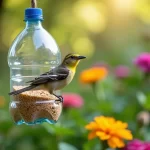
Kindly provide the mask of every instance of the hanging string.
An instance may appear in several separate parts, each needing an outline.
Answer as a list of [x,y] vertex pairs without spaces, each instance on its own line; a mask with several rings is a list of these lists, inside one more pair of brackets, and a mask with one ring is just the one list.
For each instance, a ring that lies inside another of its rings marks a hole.
[[35,0],[31,0],[31,6],[32,8],[36,8],[37,6],[37,1]]

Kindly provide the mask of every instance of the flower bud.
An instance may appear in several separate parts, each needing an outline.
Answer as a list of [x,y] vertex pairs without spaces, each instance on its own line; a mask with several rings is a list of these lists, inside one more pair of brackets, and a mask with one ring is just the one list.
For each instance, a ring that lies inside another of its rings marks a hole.
[[143,126],[146,126],[150,124],[150,113],[147,111],[142,111],[138,113],[137,118],[138,123]]

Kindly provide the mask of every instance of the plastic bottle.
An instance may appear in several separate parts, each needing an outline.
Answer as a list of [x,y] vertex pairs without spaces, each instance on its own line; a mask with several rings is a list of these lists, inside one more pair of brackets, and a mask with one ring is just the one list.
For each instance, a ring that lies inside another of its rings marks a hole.
[[[10,91],[14,90],[15,87],[20,88],[28,85],[30,83],[25,83],[28,81],[32,80],[41,74],[48,71],[53,68],[59,65],[61,61],[61,54],[59,48],[56,43],[52,36],[42,27],[43,16],[42,13],[42,9],[38,8],[29,8],[25,10],[25,18],[26,26],[24,30],[18,35],[12,44],[9,51],[8,56],[8,64],[10,68]],[[52,123],[56,122],[57,118],[56,120],[52,118],[47,118],[47,115],[41,115],[44,114],[49,113],[45,108],[45,113],[44,111],[44,107],[48,107],[47,103],[48,104],[50,104],[49,107],[55,106],[55,108],[59,106],[61,110],[61,105],[59,104],[51,103],[54,101],[49,101],[41,99],[41,102],[38,97],[37,100],[34,97],[32,102],[31,99],[26,97],[26,98],[22,100],[18,98],[17,100],[17,96],[11,96],[10,111],[12,115],[12,117],[16,123],[16,124],[20,124],[25,123],[30,125],[39,123],[47,121],[47,122]],[[37,106],[37,103],[40,104],[39,107],[35,108],[34,107],[28,108],[28,104],[29,106],[33,105]],[[29,117],[25,116],[25,112],[26,113],[30,116]],[[43,106],[42,110],[36,108],[41,108],[41,106]],[[30,110],[33,109],[34,111]],[[24,108],[27,107],[26,109]]]

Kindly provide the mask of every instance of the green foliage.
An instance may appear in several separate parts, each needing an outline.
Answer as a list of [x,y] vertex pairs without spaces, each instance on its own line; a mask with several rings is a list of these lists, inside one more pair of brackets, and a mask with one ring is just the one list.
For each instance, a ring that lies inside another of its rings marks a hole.
[[[5,97],[5,106],[0,106],[0,149],[5,150],[79,150],[103,150],[101,141],[97,138],[90,141],[87,140],[88,133],[85,128],[86,124],[93,120],[94,117],[99,115],[112,116],[116,119],[129,123],[129,129],[132,131],[134,138],[139,138],[142,140],[150,140],[150,125],[141,127],[137,121],[137,114],[144,110],[150,110],[150,95],[149,90],[150,83],[149,79],[144,77],[143,73],[136,69],[133,65],[133,59],[140,51],[149,51],[150,47],[150,35],[146,25],[149,24],[150,17],[144,13],[145,7],[149,7],[149,4],[137,0],[133,5],[128,2],[132,7],[127,6],[124,4],[111,4],[111,2],[105,0],[97,1],[83,0],[83,3],[78,0],[53,1],[49,0],[38,1],[38,5],[44,10],[44,20],[43,25],[53,36],[57,41],[63,55],[70,52],[77,52],[88,56],[86,61],[82,62],[77,71],[75,78],[70,85],[63,90],[65,92],[72,92],[80,94],[84,100],[84,106],[81,108],[64,108],[60,118],[56,124],[52,125],[45,123],[41,125],[33,126],[25,126],[27,125],[16,126],[11,119],[9,112],[9,104],[10,100],[8,95],[9,89],[9,69],[7,63],[7,53],[11,43],[24,26],[23,17],[24,9],[29,7],[29,1],[23,0],[5,0],[3,3],[3,9],[0,7],[0,96]],[[109,70],[109,74],[106,79],[97,83],[93,93],[93,87],[90,85],[82,85],[79,81],[79,74],[84,69],[90,67],[97,62],[107,62]],[[129,66],[131,72],[130,76],[124,79],[117,79],[114,73],[114,67],[121,64]],[[142,2],[142,7],[138,4]],[[135,15],[131,13],[135,11]]]

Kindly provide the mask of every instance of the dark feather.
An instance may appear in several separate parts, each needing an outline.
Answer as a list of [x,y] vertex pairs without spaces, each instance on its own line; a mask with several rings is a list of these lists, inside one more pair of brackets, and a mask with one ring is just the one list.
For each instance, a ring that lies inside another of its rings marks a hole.
[[28,91],[36,87],[37,86],[31,85],[33,86],[29,86],[16,91],[10,92],[9,95],[16,95],[26,91]]
[[50,71],[40,75],[40,76],[31,81],[27,81],[29,82],[28,83],[30,82],[32,86],[33,85],[38,85],[43,84],[48,82],[59,81],[57,80],[62,80],[66,79],[69,73],[69,70],[66,68],[62,66],[57,67],[59,68],[55,68],[51,70]]

